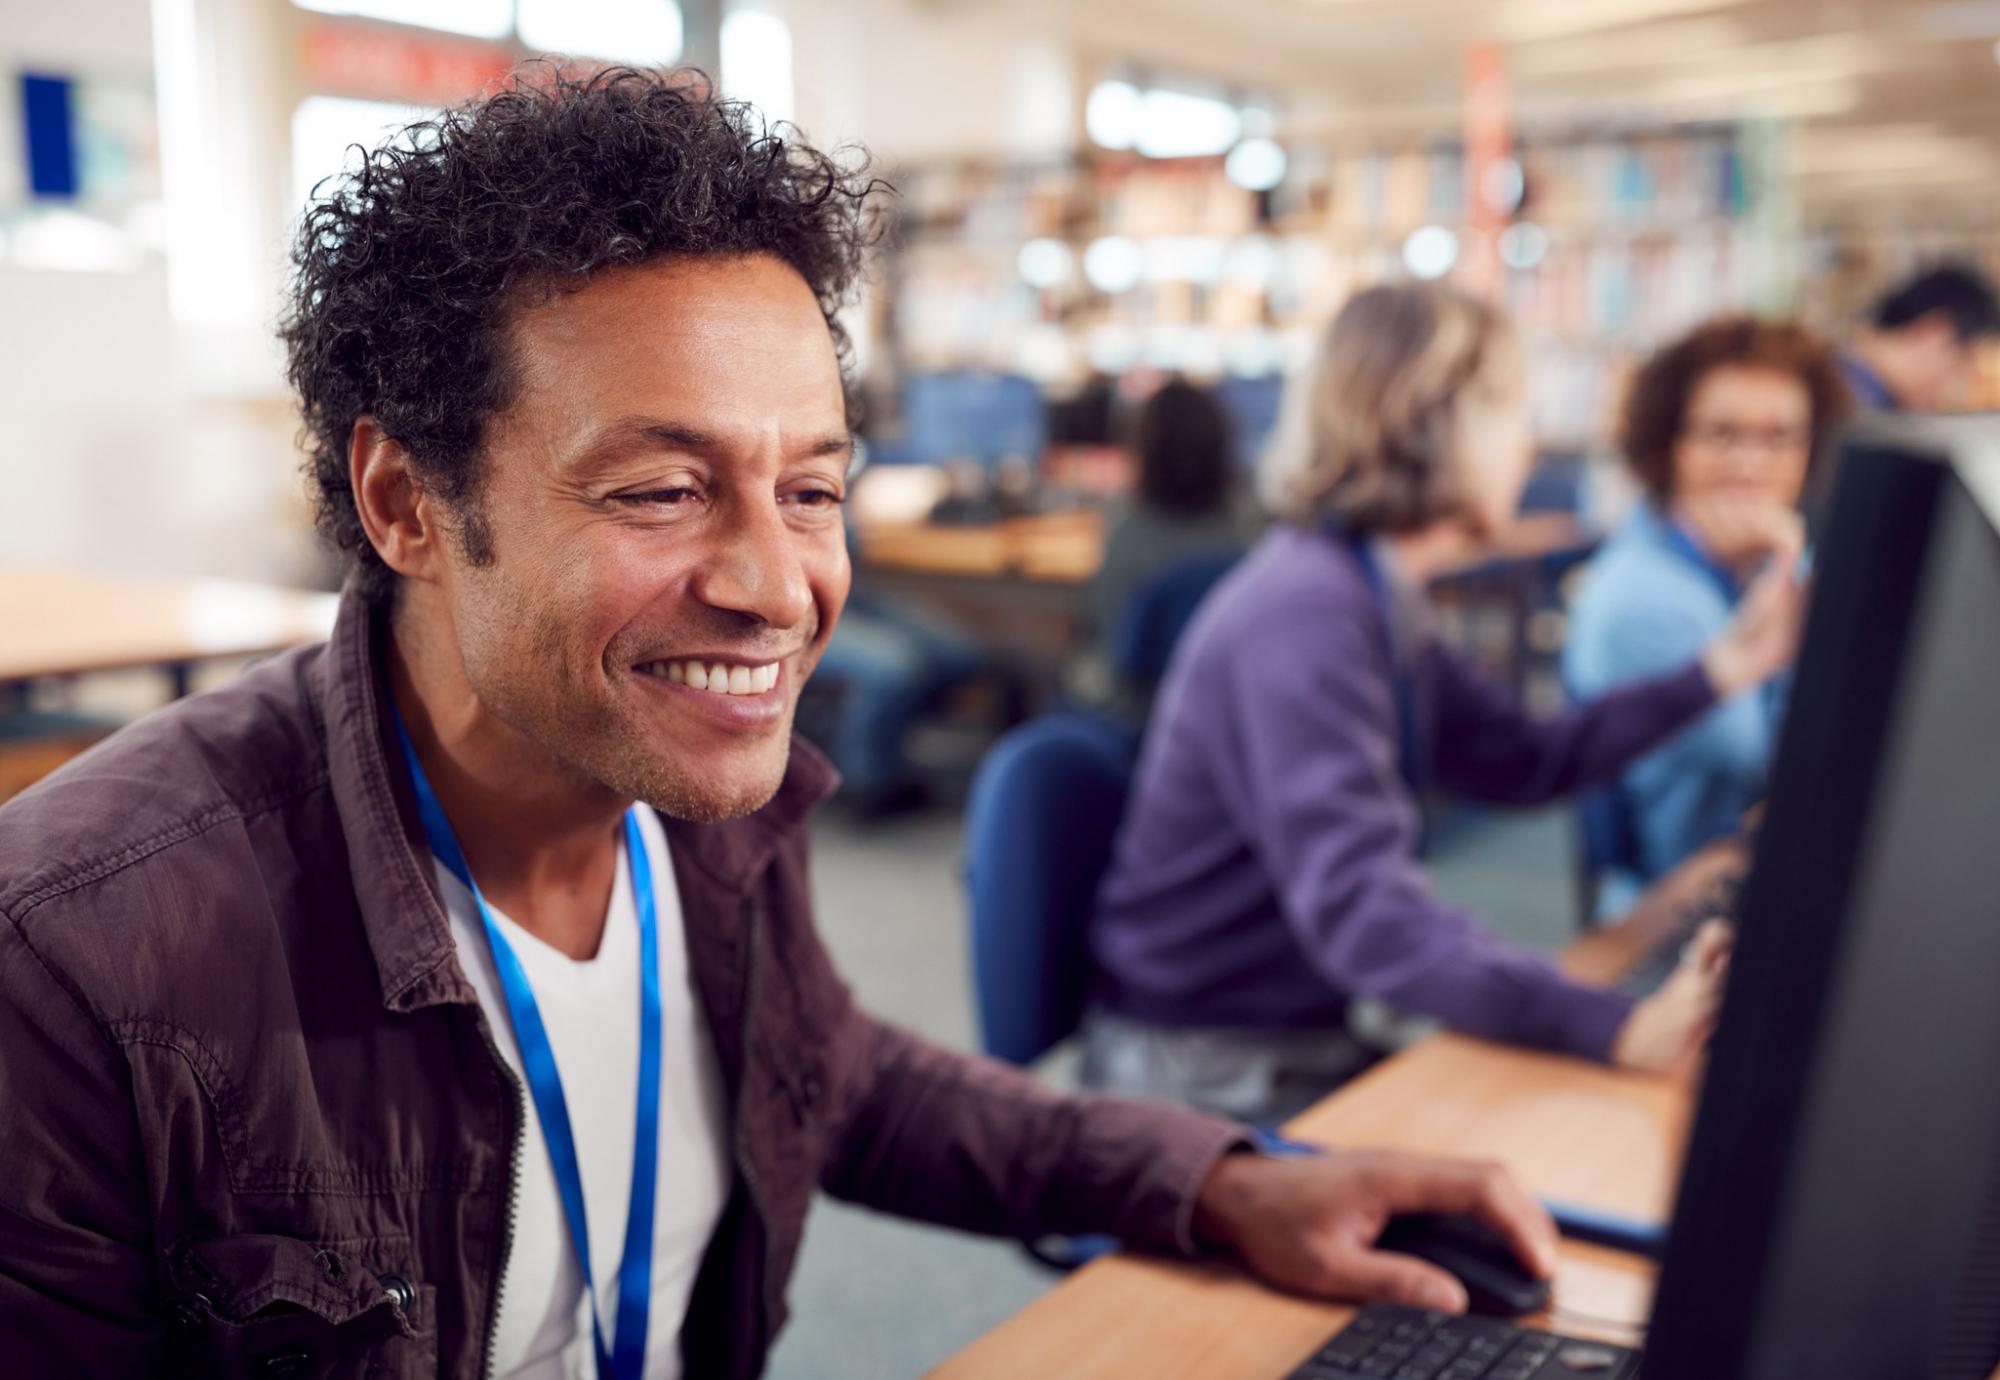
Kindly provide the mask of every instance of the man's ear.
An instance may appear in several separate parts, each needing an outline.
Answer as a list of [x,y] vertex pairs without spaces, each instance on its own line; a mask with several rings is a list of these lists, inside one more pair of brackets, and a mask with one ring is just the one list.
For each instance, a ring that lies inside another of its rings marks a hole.
[[405,448],[382,429],[372,415],[362,415],[353,426],[349,444],[349,478],[360,521],[372,546],[386,565],[400,575],[419,580],[435,579],[440,572],[445,534],[438,505],[422,487]]

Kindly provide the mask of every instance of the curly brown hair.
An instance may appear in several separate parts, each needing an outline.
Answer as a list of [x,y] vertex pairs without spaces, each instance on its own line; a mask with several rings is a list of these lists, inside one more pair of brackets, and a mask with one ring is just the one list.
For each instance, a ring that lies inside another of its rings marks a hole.
[[1654,499],[1664,502],[1673,496],[1676,449],[1693,395],[1703,379],[1720,368],[1763,369],[1790,374],[1804,384],[1810,399],[1812,423],[1808,477],[1816,474],[1851,403],[1829,345],[1798,324],[1742,315],[1714,318],[1656,352],[1635,374],[1624,404],[1620,440],[1628,465]]
[[420,479],[452,509],[466,555],[477,564],[487,555],[479,496],[481,445],[487,421],[509,403],[515,385],[504,334],[511,310],[524,302],[579,286],[601,271],[673,257],[776,256],[798,272],[815,294],[846,374],[850,352],[838,313],[852,293],[880,225],[875,198],[890,189],[868,176],[860,151],[822,152],[784,123],[767,125],[749,105],[720,98],[700,72],[610,68],[583,74],[540,61],[525,65],[497,91],[410,126],[318,189],[296,235],[291,303],[280,330],[307,431],[309,476],[322,535],[351,558],[363,595],[386,598],[395,582],[363,531],[348,477],[348,440],[358,417],[368,413],[409,452]]

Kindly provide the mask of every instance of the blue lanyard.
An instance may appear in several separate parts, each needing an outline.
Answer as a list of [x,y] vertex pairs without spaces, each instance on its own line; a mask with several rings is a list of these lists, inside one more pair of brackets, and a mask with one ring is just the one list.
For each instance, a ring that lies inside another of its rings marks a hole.
[[1347,543],[1378,606],[1385,631],[1386,646],[1391,672],[1391,686],[1397,721],[1397,741],[1400,772],[1413,796],[1421,802],[1422,771],[1416,721],[1414,684],[1397,653],[1394,607],[1386,577],[1373,546],[1365,539],[1353,536]]
[[656,1191],[661,1049],[661,1004],[655,900],[647,851],[634,808],[625,814],[624,835],[640,929],[640,1053],[632,1180],[618,1285],[614,1351],[606,1345],[594,1283],[579,1164],[568,1111],[554,1054],[527,976],[479,890],[398,715],[397,732],[409,768],[424,830],[432,853],[471,891],[494,962],[582,1273],[595,1344],[598,1380],[641,1380],[644,1370],[650,1299]]

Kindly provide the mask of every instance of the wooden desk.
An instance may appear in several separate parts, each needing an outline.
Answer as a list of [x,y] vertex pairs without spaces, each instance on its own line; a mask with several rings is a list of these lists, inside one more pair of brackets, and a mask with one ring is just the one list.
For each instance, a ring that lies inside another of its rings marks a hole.
[[1103,518],[1096,510],[1081,509],[1011,519],[983,526],[944,526],[927,523],[867,524],[858,529],[862,552],[871,568],[944,576],[998,578],[1010,576],[1074,585],[1089,581],[1102,562],[1105,533]]
[[0,568],[0,685],[99,671],[158,666],[174,673],[177,690],[184,692],[187,667],[205,660],[263,654],[326,638],[332,628],[337,596],[226,580],[138,580],[63,570]]
[[[1539,1194],[1634,1215],[1661,1216],[1670,1206],[1689,1122],[1690,1099],[1682,1086],[1568,1059],[1504,1048],[1443,1034],[1397,1055],[1308,1111],[1285,1129],[1295,1139],[1351,1147],[1391,1148],[1502,1159]],[[1061,1376],[1073,1380],[1280,1380],[1350,1317],[1353,1309],[1274,1293],[1228,1264],[1161,1261],[1120,1254],[1092,1264],[931,1372],[933,1380],[1015,1380],[1023,1376]],[[1593,982],[1615,978],[1682,929],[1688,908],[1742,858],[1731,845],[1701,853],[1651,891],[1623,922],[1581,940],[1562,956],[1565,970]],[[1568,1313],[1643,1323],[1650,1303],[1653,1267],[1635,1256],[1565,1241],[1554,1296],[1566,1315],[1529,1320],[1571,1334],[1630,1342],[1630,1333],[1593,1329]]]

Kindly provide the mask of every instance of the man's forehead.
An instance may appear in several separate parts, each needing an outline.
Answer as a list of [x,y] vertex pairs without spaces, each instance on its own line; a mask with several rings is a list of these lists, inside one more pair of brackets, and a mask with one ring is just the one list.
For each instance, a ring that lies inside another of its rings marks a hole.
[[605,273],[582,288],[524,307],[510,323],[509,334],[524,394],[540,394],[543,406],[586,410],[600,423],[608,411],[623,417],[657,417],[696,430],[721,432],[749,418],[783,416],[791,428],[845,433],[846,397],[832,334],[804,279],[779,260],[760,256],[718,260],[677,260]]

